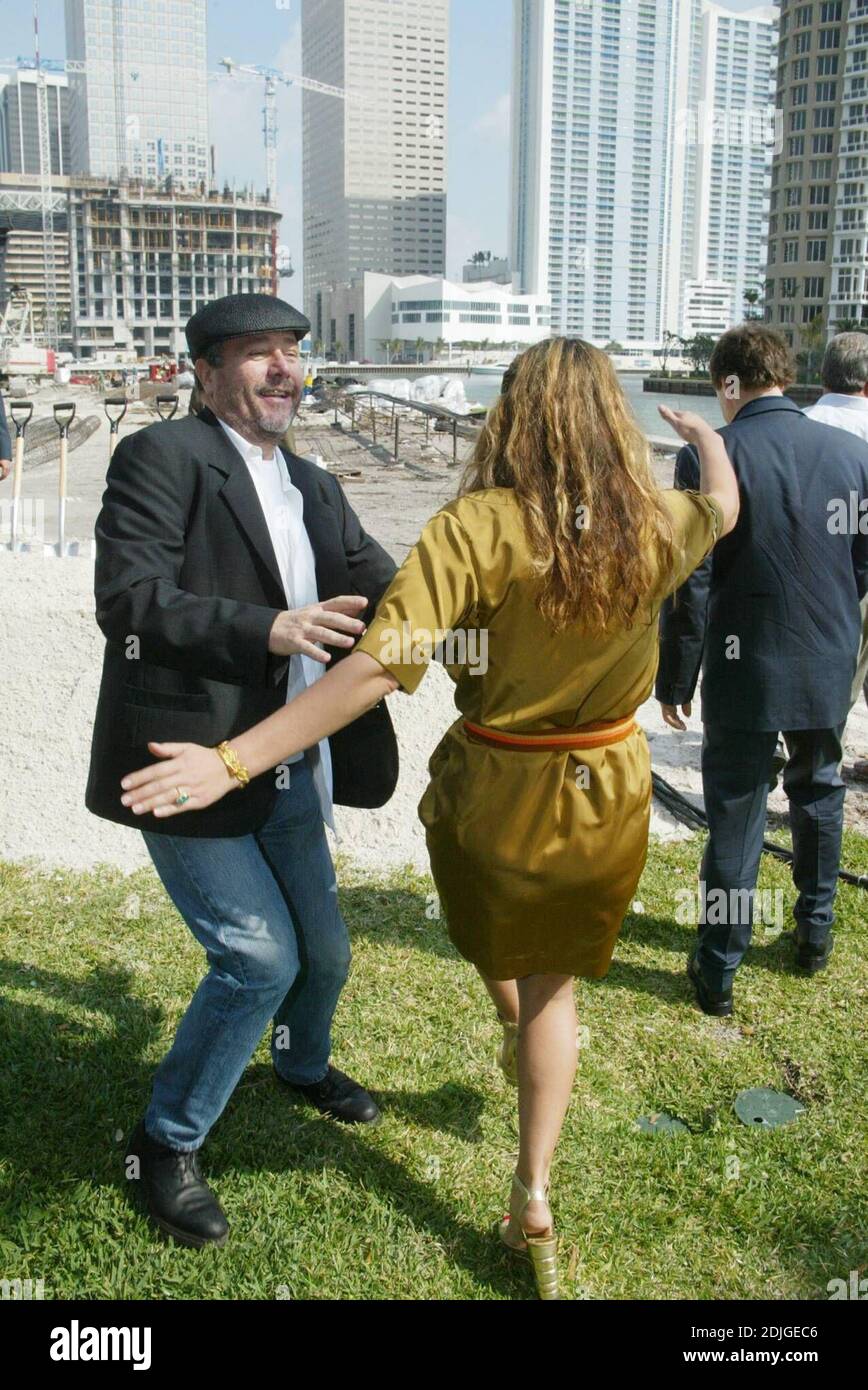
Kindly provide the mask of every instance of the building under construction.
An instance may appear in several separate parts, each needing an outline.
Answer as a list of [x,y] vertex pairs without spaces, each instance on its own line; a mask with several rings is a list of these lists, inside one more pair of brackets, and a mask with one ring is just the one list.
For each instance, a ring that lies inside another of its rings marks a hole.
[[[80,176],[52,180],[57,346],[71,351],[77,359],[131,350],[144,357],[185,352],[184,324],[208,300],[230,293],[276,292],[278,210],[252,191],[172,189],[170,181],[111,180]],[[30,292],[37,336],[45,332],[47,298],[39,178],[18,174],[0,174],[0,313],[13,285],[21,285]]]
[[72,333],[72,350],[78,359],[109,349],[132,349],[139,356],[186,353],[184,327],[189,317],[208,301],[229,293],[277,292],[277,230],[281,214],[252,190],[176,190],[147,182],[123,179],[113,182],[92,178],[70,179],[68,197]]

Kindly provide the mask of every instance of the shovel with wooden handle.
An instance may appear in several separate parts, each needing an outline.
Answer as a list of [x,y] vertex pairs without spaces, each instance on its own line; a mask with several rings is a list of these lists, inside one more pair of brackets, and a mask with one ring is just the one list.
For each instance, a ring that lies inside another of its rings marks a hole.
[[157,395],[155,403],[157,413],[163,422],[167,422],[172,419],[177,411],[179,402],[179,398],[177,394],[164,394]]
[[104,410],[110,426],[109,458],[111,459],[119,437],[119,426],[127,411],[127,402],[125,396],[106,397],[104,404]]
[[33,403],[25,400],[9,401],[9,414],[15,426],[16,433],[13,466],[13,487],[11,529],[11,549],[14,554],[17,550],[20,519],[20,509],[24,448],[24,433],[33,413]]
[[57,553],[59,557],[63,557],[66,549],[65,538],[67,468],[69,430],[75,415],[76,407],[74,402],[64,402],[53,405],[54,416],[60,432],[60,462],[58,492],[58,536]]

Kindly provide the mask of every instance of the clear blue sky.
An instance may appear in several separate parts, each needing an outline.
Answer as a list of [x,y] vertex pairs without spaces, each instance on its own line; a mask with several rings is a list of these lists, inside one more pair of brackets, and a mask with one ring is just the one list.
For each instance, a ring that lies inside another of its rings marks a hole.
[[[476,250],[489,250],[496,255],[508,252],[509,92],[511,74],[512,0],[451,0],[447,273],[460,280],[460,265]],[[300,0],[207,0],[209,69],[215,70],[224,55],[242,63],[265,64],[300,73]],[[218,181],[264,187],[265,178],[261,128],[262,90],[260,84],[222,79],[209,83],[210,134],[215,150]],[[302,256],[300,92],[281,86],[278,97],[280,206],[284,214],[280,238],[289,246],[298,274],[281,284],[286,298],[299,299]],[[32,3],[28,0],[0,0],[0,60],[33,55]],[[43,56],[65,57],[63,0],[39,0]],[[754,8],[757,0],[726,0],[726,9],[739,10]]]

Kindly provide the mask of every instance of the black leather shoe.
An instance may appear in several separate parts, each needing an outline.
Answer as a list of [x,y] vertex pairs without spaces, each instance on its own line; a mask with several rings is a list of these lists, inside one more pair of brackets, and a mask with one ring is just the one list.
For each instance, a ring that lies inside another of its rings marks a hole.
[[827,941],[821,946],[812,945],[800,935],[797,927],[791,934],[791,938],[794,942],[796,947],[796,963],[799,968],[812,975],[826,968],[833,949],[834,934],[830,931]]
[[131,1135],[127,1148],[127,1160],[135,1155],[139,1161],[138,1183],[149,1215],[156,1225],[180,1243],[197,1248],[212,1244],[223,1246],[227,1240],[229,1227],[225,1214],[202,1176],[199,1164],[199,1150],[185,1153],[166,1146],[150,1137],[141,1120]]
[[720,994],[711,992],[707,987],[700,974],[692,955],[687,962],[687,974],[693,985],[700,1008],[708,1015],[718,1017],[723,1017],[731,1015],[733,1011],[733,1000],[732,989]]
[[325,1079],[317,1083],[301,1085],[287,1081],[275,1071],[275,1075],[281,1084],[289,1090],[296,1092],[322,1112],[346,1123],[372,1123],[381,1119],[381,1113],[370,1094],[359,1083],[330,1064]]

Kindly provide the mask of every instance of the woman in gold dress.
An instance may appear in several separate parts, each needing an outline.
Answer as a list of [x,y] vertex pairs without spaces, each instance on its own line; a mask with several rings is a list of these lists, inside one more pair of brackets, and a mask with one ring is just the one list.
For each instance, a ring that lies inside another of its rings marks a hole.
[[[608,357],[580,340],[558,338],[535,345],[513,362],[456,497],[428,522],[351,656],[291,704],[233,741],[234,752],[251,777],[261,774],[342,727],[397,689],[415,692],[435,651],[446,658],[459,715],[429,758],[430,781],[420,804],[434,878],[453,943],[479,969],[504,1027],[500,1066],[518,1086],[520,1148],[508,1215],[497,1227],[506,1245],[531,1254],[541,1297],[557,1298],[556,1239],[547,1198],[551,1165],[577,1067],[574,977],[599,978],[607,973],[620,927],[645,865],[652,788],[649,749],[634,712],[652,693],[658,658],[657,620],[660,606],[736,523],[739,491],[720,436],[696,414],[660,411],[701,456],[701,492],[660,491],[651,472],[648,444],[632,417]],[[165,760],[124,780],[136,809],[163,817],[205,807],[239,786],[216,751],[176,744],[158,747]],[[180,784],[190,798],[183,808],[175,805]]]

